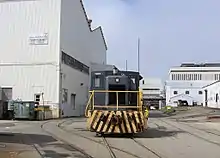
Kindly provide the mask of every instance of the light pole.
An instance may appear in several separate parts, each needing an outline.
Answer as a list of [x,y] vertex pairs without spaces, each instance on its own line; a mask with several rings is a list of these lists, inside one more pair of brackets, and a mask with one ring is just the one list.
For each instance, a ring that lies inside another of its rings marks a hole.
[[138,37],[137,50],[137,60],[138,72],[140,72],[140,38]]

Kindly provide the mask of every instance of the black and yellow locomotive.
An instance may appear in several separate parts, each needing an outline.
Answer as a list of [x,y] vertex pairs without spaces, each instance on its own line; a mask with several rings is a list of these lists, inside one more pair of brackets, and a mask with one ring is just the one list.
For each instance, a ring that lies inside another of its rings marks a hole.
[[88,129],[91,131],[102,134],[119,133],[128,134],[143,132],[147,125],[147,119],[144,114],[144,108],[142,104],[142,93],[139,88],[139,82],[142,78],[138,72],[128,71],[120,71],[115,67],[112,71],[93,71],[91,74],[91,86],[90,97],[86,109],[85,113],[86,117],[88,117],[87,121]]

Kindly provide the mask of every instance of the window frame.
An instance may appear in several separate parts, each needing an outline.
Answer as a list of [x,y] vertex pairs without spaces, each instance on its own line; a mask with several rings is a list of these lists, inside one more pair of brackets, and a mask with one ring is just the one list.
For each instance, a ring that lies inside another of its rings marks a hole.
[[[34,95],[34,101],[36,102],[40,102],[41,100],[41,94],[39,93],[35,94]],[[39,101],[37,101],[37,100],[37,96],[39,96],[38,100],[39,98]]]
[[[62,89],[62,104],[68,103],[68,89],[65,89],[65,88]],[[66,100],[64,100],[66,98]],[[64,97],[66,97],[64,98]]]
[[176,95],[178,94],[178,91],[173,91],[173,94]]
[[190,91],[186,90],[188,91],[185,91],[185,94],[190,94]]
[[73,110],[77,109],[76,108],[76,94],[75,93],[71,93],[70,98],[70,103]]
[[[101,75],[95,75],[94,80],[94,87],[96,88],[100,88],[101,86]],[[98,83],[99,83],[97,87],[96,82],[97,78],[98,79]]]

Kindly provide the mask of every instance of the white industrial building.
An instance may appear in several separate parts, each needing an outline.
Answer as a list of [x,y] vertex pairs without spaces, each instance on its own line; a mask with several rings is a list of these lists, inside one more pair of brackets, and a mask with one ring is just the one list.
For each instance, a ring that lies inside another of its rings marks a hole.
[[201,64],[187,63],[177,67],[172,67],[169,72],[169,79],[166,83],[166,104],[172,105],[176,105],[176,103],[180,100],[189,102],[188,103],[188,105],[193,104],[202,105],[204,101],[204,95],[203,86],[210,84],[220,79],[220,63],[209,63]]
[[1,23],[0,28],[1,39],[0,44],[0,86],[8,95],[8,100],[14,100],[19,99],[25,101],[39,100],[45,104],[56,106],[60,108],[63,116],[77,116],[83,113],[83,110],[87,101],[89,84],[89,76],[91,69],[91,63],[106,64],[106,53],[107,47],[102,32],[101,27],[92,30],[90,25],[92,21],[87,18],[87,16],[81,0],[0,0],[0,19]]
[[203,87],[204,94],[204,98],[203,103],[204,107],[216,108],[220,108],[220,102],[219,98],[220,94],[220,80],[216,81],[210,84]]
[[162,100],[164,99],[163,90],[164,92],[164,86],[161,79],[157,78],[143,78],[140,82],[140,88],[142,89],[144,102],[153,106],[156,106],[157,108],[161,108],[162,104]]

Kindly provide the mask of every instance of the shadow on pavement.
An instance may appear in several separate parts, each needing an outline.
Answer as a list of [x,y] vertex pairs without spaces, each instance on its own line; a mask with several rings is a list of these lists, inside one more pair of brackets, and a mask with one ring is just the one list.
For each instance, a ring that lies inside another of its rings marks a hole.
[[45,143],[54,142],[57,140],[52,137],[47,135],[33,134],[14,133],[0,132],[0,143],[9,143],[24,144],[28,145],[37,144]]
[[[12,149],[16,151],[17,149],[17,147],[21,146],[20,148],[25,151],[26,146],[22,146],[24,145],[28,145],[31,146],[35,144],[37,144],[41,147],[40,151],[41,149],[44,153],[43,157],[60,158],[67,158],[72,156],[73,155],[77,158],[82,158],[83,156],[75,149],[70,146],[59,142],[51,136],[38,134],[32,134],[14,133],[0,132],[0,157],[2,157],[2,155],[1,155],[4,151],[5,150],[12,145]],[[69,153],[61,152],[63,151],[67,151],[66,150],[71,152]],[[51,148],[56,150],[54,150],[48,149],[48,147],[53,147]],[[56,149],[61,149],[60,152]],[[18,145],[13,145],[13,144],[17,144]]]
[[44,150],[45,154],[44,153],[44,157],[53,158],[67,158],[71,156],[68,154],[62,153],[58,153],[52,150]]
[[161,129],[155,128],[149,128],[145,131],[143,133],[139,133],[134,135],[135,138],[158,138],[167,137],[171,137],[175,136],[180,133],[185,133],[182,131],[167,131],[161,127]]
[[50,150],[44,150],[45,154],[44,156],[46,157],[59,158],[65,158],[69,157],[74,156],[74,158],[84,158],[85,156],[80,153],[79,152],[79,151],[70,146],[70,145],[58,143],[53,143],[46,146],[51,146],[57,149],[62,148],[60,149],[65,149],[71,152],[72,154],[70,155],[65,153],[65,154],[62,153],[60,154]]
[[167,131],[165,127],[161,126],[160,128],[149,128],[142,133],[138,133],[133,135],[131,134],[106,134],[105,137],[110,138],[132,138],[130,137],[139,138],[158,138],[167,137],[171,137],[175,136],[180,133],[186,133],[182,131]]

